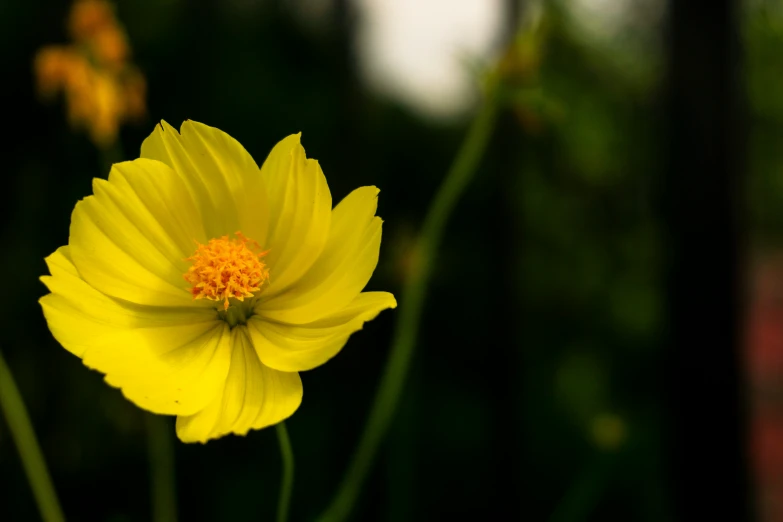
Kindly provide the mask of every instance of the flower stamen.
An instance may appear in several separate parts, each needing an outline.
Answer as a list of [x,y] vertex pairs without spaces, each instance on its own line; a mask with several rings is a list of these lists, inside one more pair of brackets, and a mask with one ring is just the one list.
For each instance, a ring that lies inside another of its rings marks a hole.
[[261,250],[257,242],[249,239],[238,231],[235,240],[226,236],[212,239],[205,245],[199,243],[193,255],[185,259],[193,263],[183,277],[192,286],[191,291],[195,299],[206,299],[223,302],[224,311],[229,308],[229,298],[235,298],[242,302],[247,297],[253,297],[253,292],[258,292],[264,283],[269,280],[269,271],[261,259],[269,252]]

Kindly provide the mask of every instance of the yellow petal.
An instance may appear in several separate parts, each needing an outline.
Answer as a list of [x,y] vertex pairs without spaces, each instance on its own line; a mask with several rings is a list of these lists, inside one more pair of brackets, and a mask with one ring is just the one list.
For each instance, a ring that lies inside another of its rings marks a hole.
[[333,210],[328,239],[323,251],[311,268],[294,286],[279,295],[264,295],[256,307],[256,313],[264,319],[293,324],[306,324],[338,312],[350,304],[367,284],[377,264],[381,239],[381,219],[374,216],[377,206],[377,195],[379,191],[376,187],[362,187],[355,190],[339,203]]
[[204,235],[193,202],[188,196],[183,184],[173,171],[163,163],[144,159],[114,165],[108,181],[94,179],[94,193],[77,204],[72,215],[69,244],[72,258],[79,273],[89,284],[105,294],[139,304],[167,306],[186,306],[194,302],[182,275],[188,268],[184,258],[192,252],[196,241],[203,241]]
[[279,294],[300,278],[312,265],[321,253],[326,242],[330,226],[332,202],[328,185],[317,160],[306,158],[305,151],[300,142],[300,133],[285,138],[275,146],[262,166],[261,173],[268,200],[270,221],[268,239],[262,243],[269,252],[265,260],[269,267],[271,276],[266,295],[271,296]]
[[41,302],[47,322],[55,337],[66,349],[81,357],[85,350],[99,342],[102,335],[118,328],[128,329],[144,324],[176,325],[215,321],[214,311],[207,308],[195,307],[155,307],[138,305],[113,299],[96,290],[81,278],[72,261],[70,247],[64,245],[46,259],[51,275],[40,278],[52,293],[41,298]]
[[[107,373],[105,382],[122,389],[124,396],[143,409],[159,414],[192,415],[204,409],[221,393],[228,373],[231,356],[231,348],[229,328],[224,322],[219,321],[208,326],[201,324],[178,327],[164,327],[132,330],[116,337],[117,343],[112,349],[88,351],[84,359],[86,365]],[[140,356],[138,346],[146,347]],[[166,345],[165,351],[157,351]]]
[[120,387],[128,398],[141,407],[157,413],[190,414],[203,408],[221,390],[228,368],[230,344],[217,342],[224,329],[228,338],[227,325],[218,319],[212,310],[196,307],[175,308],[142,306],[114,299],[99,292],[81,279],[70,257],[70,247],[62,247],[46,259],[52,275],[41,278],[52,293],[40,299],[46,319],[55,338],[67,349],[83,359],[85,365],[106,374],[106,380],[113,386]]
[[[44,276],[40,278],[52,293],[43,296],[39,301],[52,334],[68,351],[80,357],[99,338],[114,327],[109,321],[114,320],[122,323],[126,318],[122,316],[106,317],[104,313],[111,305],[110,299],[92,288],[80,278],[70,259],[69,247],[65,246],[60,248],[46,259],[52,276]],[[90,314],[91,310],[95,310],[99,315]],[[90,335],[83,334],[90,330]]]
[[297,373],[280,372],[267,367],[260,362],[244,327],[236,327],[231,332],[232,354],[229,372],[223,392],[208,407],[192,416],[179,416],[177,420],[177,433],[182,442],[202,442],[231,433],[244,435],[251,429],[258,429],[278,423],[292,415],[301,403],[302,393],[301,381]]
[[188,120],[181,125],[181,134],[163,120],[142,144],[141,156],[161,161],[168,165],[180,175],[197,206],[209,240],[239,231],[262,245],[266,244],[269,208],[258,167],[253,159],[241,145],[229,135],[215,128]]
[[248,323],[248,329],[255,349],[263,364],[280,371],[305,371],[319,366],[338,353],[352,333],[362,329],[364,323],[374,318],[384,309],[396,307],[396,301],[390,292],[366,292],[358,295],[349,305],[339,312],[312,323],[297,326],[262,320],[259,316],[254,316]]
[[[196,241],[203,242],[207,239],[202,224],[198,219],[198,211],[183,182],[167,168],[156,161],[138,159],[133,162],[116,164],[110,173],[108,186],[117,187],[108,193],[115,198],[115,205],[120,211],[131,213],[133,208],[145,207],[149,216],[133,216],[134,220],[142,217],[143,221],[135,223],[162,253],[178,258],[191,255],[195,249]],[[153,169],[157,168],[166,170],[165,176]],[[136,173],[148,166],[144,173]]]

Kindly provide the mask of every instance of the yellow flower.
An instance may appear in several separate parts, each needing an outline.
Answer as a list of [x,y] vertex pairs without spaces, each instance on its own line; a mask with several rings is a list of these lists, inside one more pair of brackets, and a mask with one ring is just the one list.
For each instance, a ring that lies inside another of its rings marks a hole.
[[[89,78],[90,84],[89,91],[82,91],[73,94],[77,96],[83,92],[90,92],[91,96],[86,98],[84,111],[78,116],[84,118],[87,122],[87,129],[93,142],[101,146],[108,146],[116,137],[119,130],[119,123],[123,115],[124,107],[121,88],[111,75],[101,71],[91,71]],[[77,105],[72,103],[71,108]]]
[[146,81],[144,76],[137,68],[129,67],[124,71],[123,80],[125,90],[123,98],[124,100],[124,108],[123,113],[126,118],[133,120],[140,120],[146,113]]
[[127,41],[126,35],[116,26],[108,26],[96,33],[90,43],[93,55],[98,63],[102,66],[112,69],[121,69],[126,62],[130,54],[130,50]]
[[108,27],[114,26],[116,22],[112,6],[104,0],[75,0],[71,8],[68,19],[68,29],[73,39],[78,42],[85,42],[90,40],[96,36],[96,34]]
[[222,131],[187,120],[179,132],[164,122],[143,142],[140,159],[114,165],[108,180],[94,179],[94,194],[77,203],[72,215],[69,242],[46,259],[52,275],[41,278],[51,292],[39,301],[54,337],[88,366],[106,374],[105,380],[138,406],[158,414],[177,415],[177,434],[184,442],[205,441],[231,433],[242,434],[280,422],[295,412],[302,399],[302,386],[298,372],[315,368],[337,354],[351,335],[384,309],[396,307],[394,296],[385,292],[362,292],[377,264],[381,238],[381,220],[376,214],[378,188],[357,188],[332,209],[331,195],[318,161],[307,159],[298,134],[278,142],[260,169],[241,145]]
[[35,58],[34,67],[39,91],[44,98],[51,98],[59,91],[64,91],[69,122],[72,127],[85,129],[94,143],[101,147],[108,147],[116,140],[120,124],[129,120],[139,120],[146,112],[146,86],[143,75],[129,62],[130,50],[125,32],[115,17],[111,5],[103,0],[76,0],[72,7],[68,22],[70,32],[75,44],[67,46],[48,46],[39,50]]
[[69,51],[56,46],[52,46],[42,49],[36,56],[34,62],[34,71],[37,78],[38,89],[41,96],[48,98],[52,97],[63,85],[70,69],[70,62],[73,54]]

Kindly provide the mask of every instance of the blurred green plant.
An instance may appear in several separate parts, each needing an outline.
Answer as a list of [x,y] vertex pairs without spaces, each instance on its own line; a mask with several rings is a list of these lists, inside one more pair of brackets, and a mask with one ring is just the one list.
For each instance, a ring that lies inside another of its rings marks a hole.
[[64,517],[37,439],[21,396],[5,360],[0,351],[0,406],[5,416],[10,431],[17,448],[41,516],[45,522],[64,522]]
[[171,428],[166,417],[145,412],[145,420],[148,443],[148,454],[151,474],[150,487],[152,510],[152,522],[177,522],[177,506],[175,461],[174,457],[173,438],[171,434]]
[[483,77],[483,101],[451,166],[430,204],[419,235],[407,257],[406,269],[407,275],[401,296],[400,314],[395,328],[389,356],[365,427],[348,469],[331,503],[319,518],[320,522],[343,522],[351,513],[383,439],[395,415],[415,347],[428,287],[448,220],[462,195],[476,172],[493,132],[499,112],[508,109],[512,110],[521,124],[531,131],[540,129],[545,123],[562,116],[562,108],[554,99],[546,95],[539,85],[538,74],[547,35],[547,26],[539,16],[525,19],[500,59]]
[[281,422],[275,426],[280,448],[283,466],[282,464],[280,492],[277,511],[277,522],[287,522],[293,488],[295,464],[293,452],[290,440],[285,423]]
[[341,522],[350,515],[365,480],[396,411],[415,346],[428,285],[431,277],[436,257],[447,222],[460,197],[472,178],[481,159],[492,132],[498,110],[498,100],[495,85],[490,85],[485,94],[484,100],[450,169],[430,205],[412,255],[414,260],[411,264],[409,273],[401,294],[400,315],[396,326],[384,372],[374,400],[370,415],[348,469],[331,504],[318,519],[323,522]]

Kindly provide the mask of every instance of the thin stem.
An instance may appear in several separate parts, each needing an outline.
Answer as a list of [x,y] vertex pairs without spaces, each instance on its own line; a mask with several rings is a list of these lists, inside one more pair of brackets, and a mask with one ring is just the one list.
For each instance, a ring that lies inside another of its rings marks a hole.
[[152,517],[153,522],[176,522],[177,516],[176,486],[174,448],[171,427],[166,421],[165,417],[146,413],[145,417],[148,439],[148,450],[151,479],[150,483],[151,487]]
[[46,522],[64,522],[64,517],[48,471],[21,396],[8,367],[0,351],[0,408],[4,413],[12,436],[15,442],[24,468],[42,518]]
[[486,95],[483,105],[475,118],[463,143],[452,165],[434,198],[425,218],[421,233],[416,246],[414,267],[402,290],[400,310],[387,363],[367,423],[346,474],[333,501],[319,520],[323,522],[337,522],[345,520],[349,516],[384,436],[394,415],[407,373],[419,328],[427,288],[435,259],[448,218],[472,177],[485,150],[493,129],[497,111],[497,100],[493,91]]
[[292,448],[286,427],[284,422],[281,422],[276,425],[276,430],[280,447],[282,462],[281,487],[278,505],[277,516],[277,522],[286,522],[288,518],[289,509],[293,486],[295,461]]

